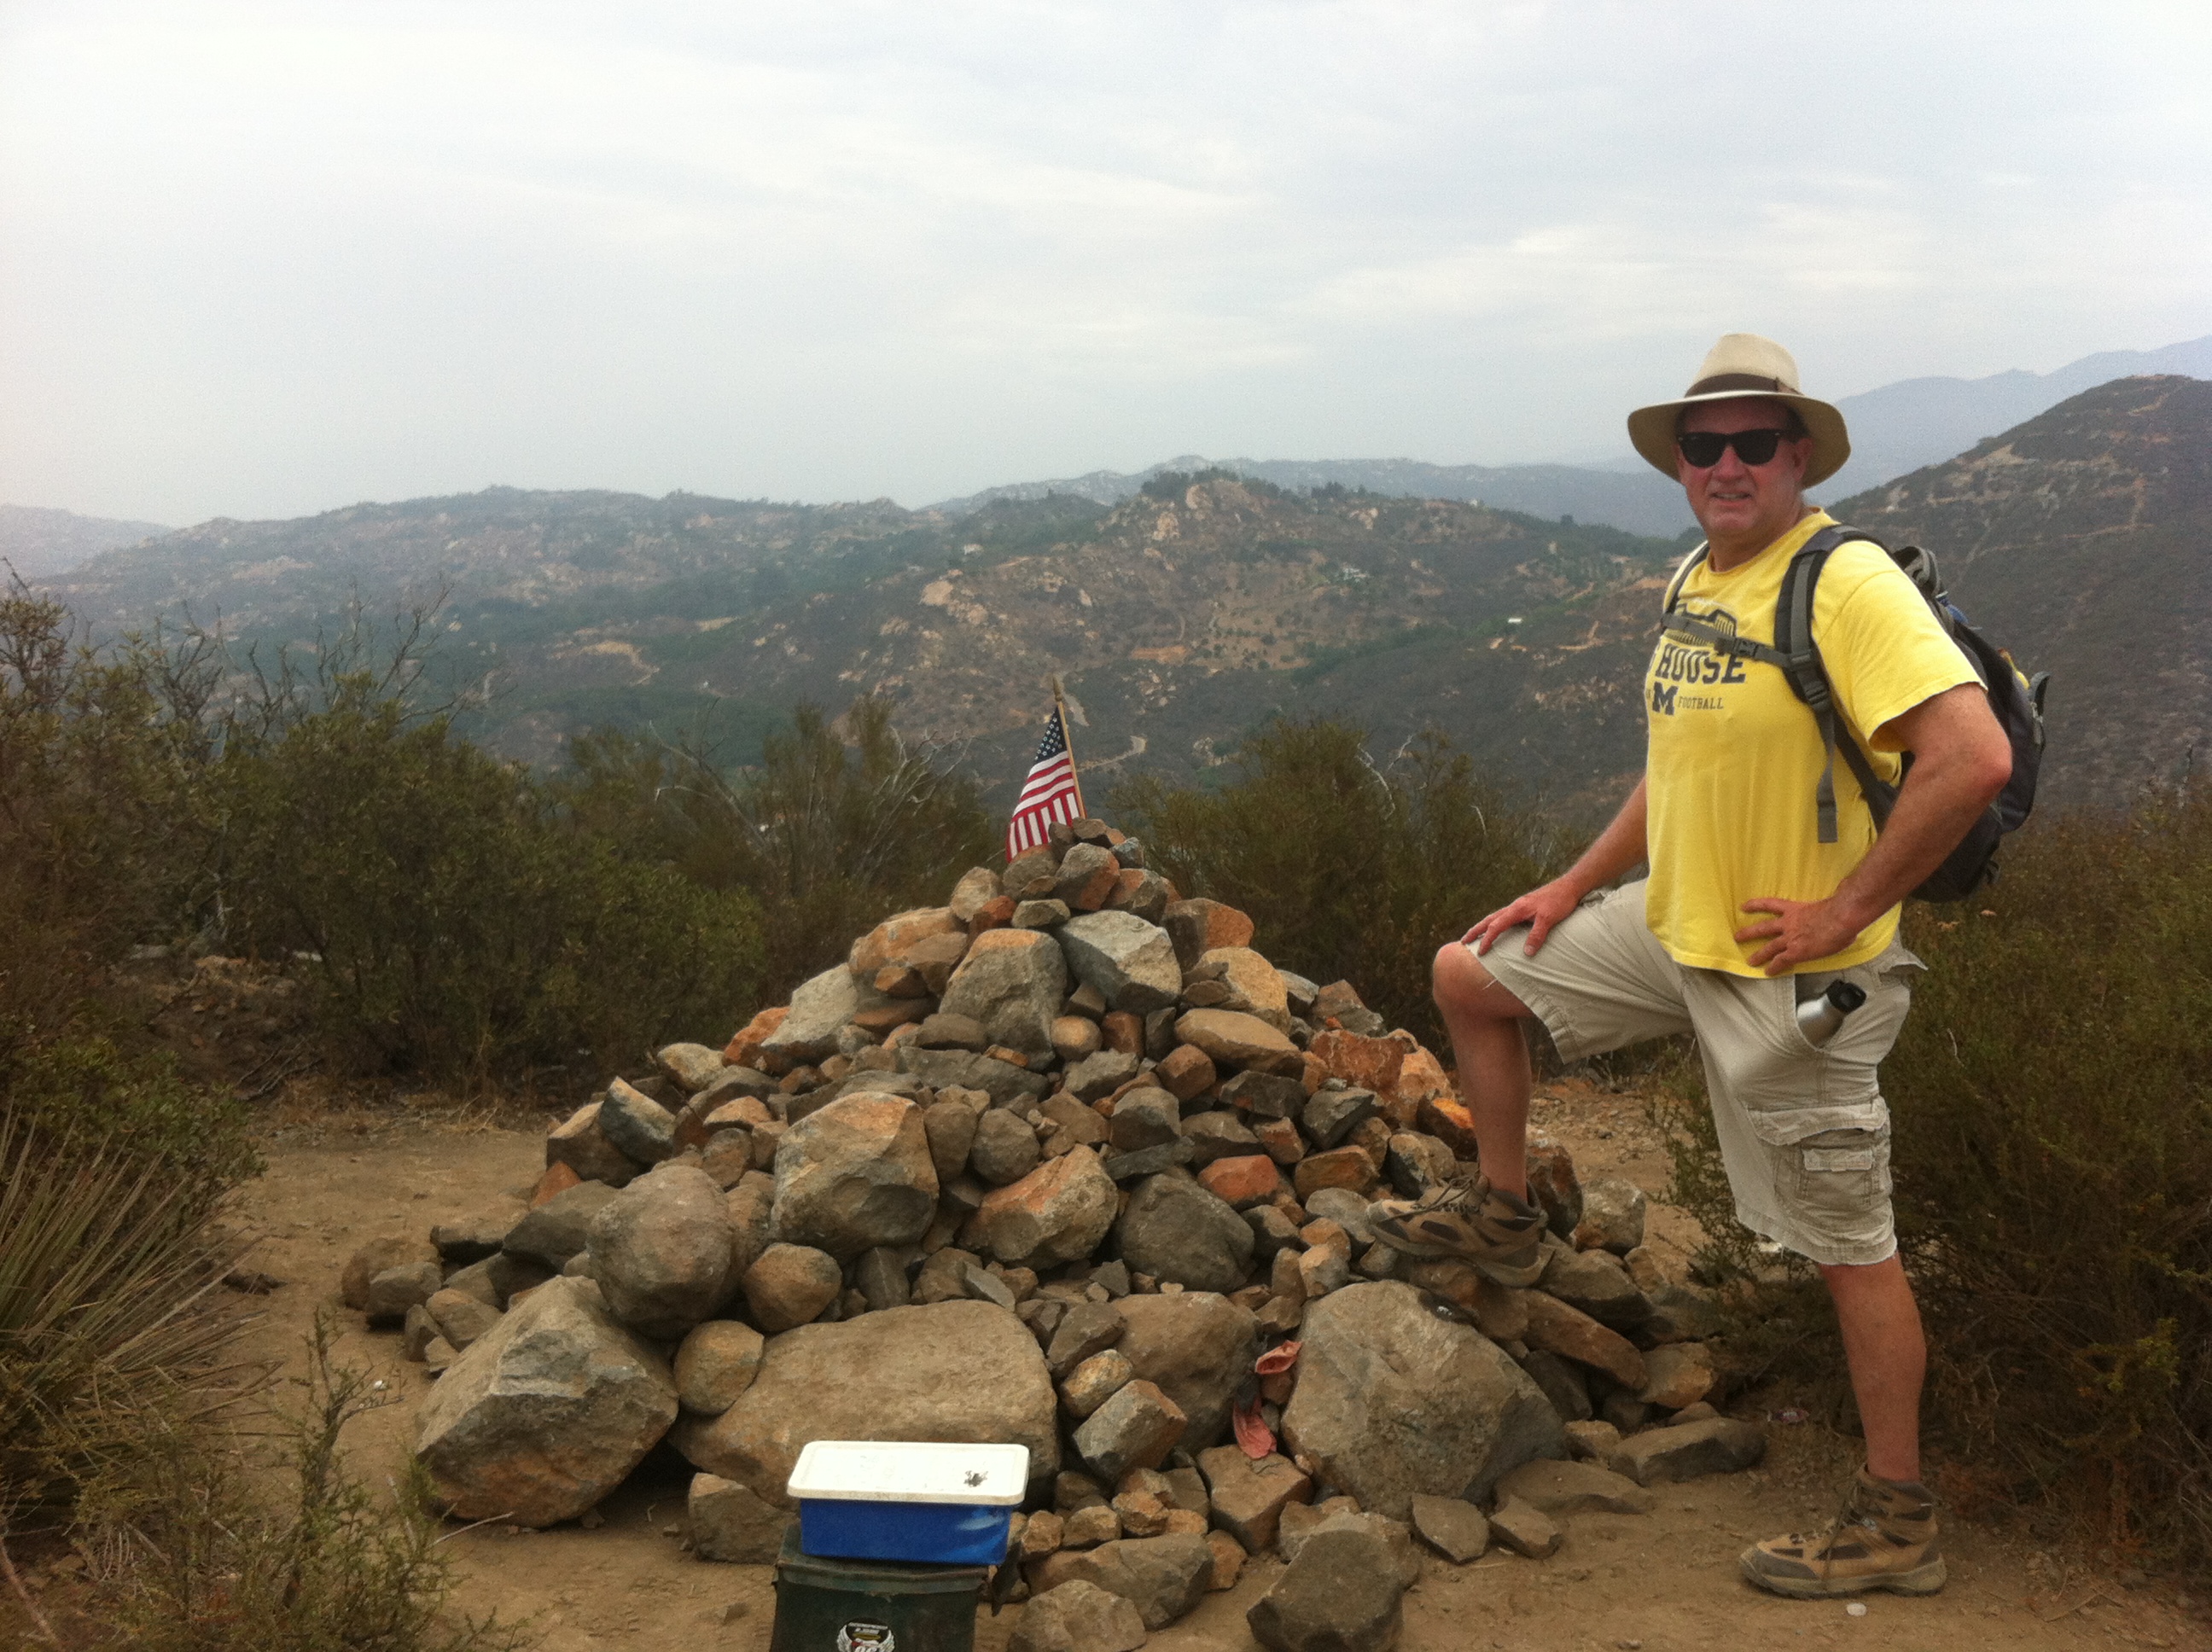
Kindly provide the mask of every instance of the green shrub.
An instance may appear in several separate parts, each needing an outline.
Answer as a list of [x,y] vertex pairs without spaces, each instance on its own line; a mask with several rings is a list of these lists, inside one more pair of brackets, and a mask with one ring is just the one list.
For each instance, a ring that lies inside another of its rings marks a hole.
[[329,1035],[368,1060],[392,1066],[488,1078],[495,1070],[587,1055],[598,1067],[625,1062],[669,1033],[725,1023],[758,976],[759,928],[755,906],[742,892],[702,890],[671,869],[625,857],[600,835],[568,828],[526,774],[454,738],[443,718],[411,722],[399,700],[358,696],[300,717],[266,738],[236,738],[222,761],[229,826],[224,878],[229,934],[263,954],[307,954]]
[[1113,796],[1125,827],[1144,838],[1150,859],[1185,895],[1213,897],[1245,911],[1256,923],[1255,944],[1274,962],[1323,983],[1346,978],[1384,1018],[1441,1048],[1443,1040],[1430,996],[1430,969],[1437,947],[1547,875],[1564,845],[1474,779],[1471,761],[1434,732],[1417,738],[1383,767],[1370,761],[1360,729],[1335,721],[1275,722],[1246,740],[1235,760],[1237,780],[1218,791],[1168,787],[1152,776],[1126,783]]

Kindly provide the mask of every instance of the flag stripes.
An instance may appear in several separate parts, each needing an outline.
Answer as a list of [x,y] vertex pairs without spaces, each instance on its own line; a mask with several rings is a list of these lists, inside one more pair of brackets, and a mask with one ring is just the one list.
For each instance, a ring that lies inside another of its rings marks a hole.
[[1079,818],[1081,806],[1073,764],[1059,708],[1055,706],[1008,825],[1006,855],[1010,861],[1047,841],[1051,823]]

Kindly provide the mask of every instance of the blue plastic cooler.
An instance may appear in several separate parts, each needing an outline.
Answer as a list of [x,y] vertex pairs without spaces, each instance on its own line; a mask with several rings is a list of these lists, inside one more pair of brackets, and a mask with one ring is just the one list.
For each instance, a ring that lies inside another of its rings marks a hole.
[[804,1447],[786,1489],[800,1504],[800,1547],[808,1556],[954,1564],[999,1565],[1006,1557],[1011,1513],[1025,1495],[1029,1449],[1022,1445],[890,1442],[816,1441]]

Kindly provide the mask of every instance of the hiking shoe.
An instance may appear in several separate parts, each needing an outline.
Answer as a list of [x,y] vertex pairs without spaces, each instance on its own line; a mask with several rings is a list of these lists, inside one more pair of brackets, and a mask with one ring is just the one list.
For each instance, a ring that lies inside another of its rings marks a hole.
[[1545,1262],[1539,1246],[1547,1227],[1541,1213],[1522,1199],[1493,1187],[1486,1178],[1478,1175],[1470,1179],[1454,1178],[1443,1181],[1413,1200],[1378,1200],[1369,1206],[1366,1218],[1376,1239],[1399,1251],[1419,1257],[1466,1260],[1496,1283],[1514,1287],[1531,1286],[1540,1274]]
[[1862,1468],[1843,1514],[1833,1526],[1811,1537],[1794,1534],[1758,1543],[1742,1552],[1740,1564],[1748,1581],[1771,1592],[1798,1598],[1829,1598],[1881,1589],[1911,1595],[1932,1594],[1942,1588],[1948,1575],[1940,1551],[1936,1503],[1923,1485],[1880,1479]]

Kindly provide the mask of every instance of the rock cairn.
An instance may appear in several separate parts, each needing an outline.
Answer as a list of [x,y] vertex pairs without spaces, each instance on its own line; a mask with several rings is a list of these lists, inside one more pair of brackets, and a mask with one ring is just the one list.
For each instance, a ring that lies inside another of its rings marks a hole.
[[[693,1465],[689,1544],[708,1560],[771,1561],[792,1514],[783,1488],[801,1447],[817,1437],[1014,1442],[1028,1447],[1033,1479],[1012,1548],[1030,1598],[1014,1647],[1134,1645],[1269,1551],[1289,1563],[1249,1619],[1269,1648],[1388,1647],[1424,1551],[1465,1564],[1494,1544],[1540,1558],[1558,1547],[1565,1515],[1649,1507],[1648,1485],[1748,1466],[1764,1444],[1757,1428],[1713,1412],[1712,1306],[1644,1248],[1644,1195],[1625,1181],[1581,1182],[1564,1147],[1535,1140],[1528,1169],[1548,1224],[1546,1271],[1534,1290],[1504,1289],[1459,1262],[1413,1260],[1374,1241],[1365,1206],[1472,1170],[1473,1124],[1435,1056],[1368,1009],[1347,982],[1319,987],[1261,957],[1247,916],[1212,900],[1181,899],[1132,838],[1085,819],[1004,868],[965,873],[944,906],[897,914],[719,1048],[678,1043],[550,1131],[544,1175],[526,1198],[362,1249],[347,1269],[343,1296],[441,1378],[421,1412],[417,1451],[454,1515],[540,1526],[583,1516],[665,1438]],[[1240,1400],[1280,1443],[1255,1457],[1231,1437]]]

